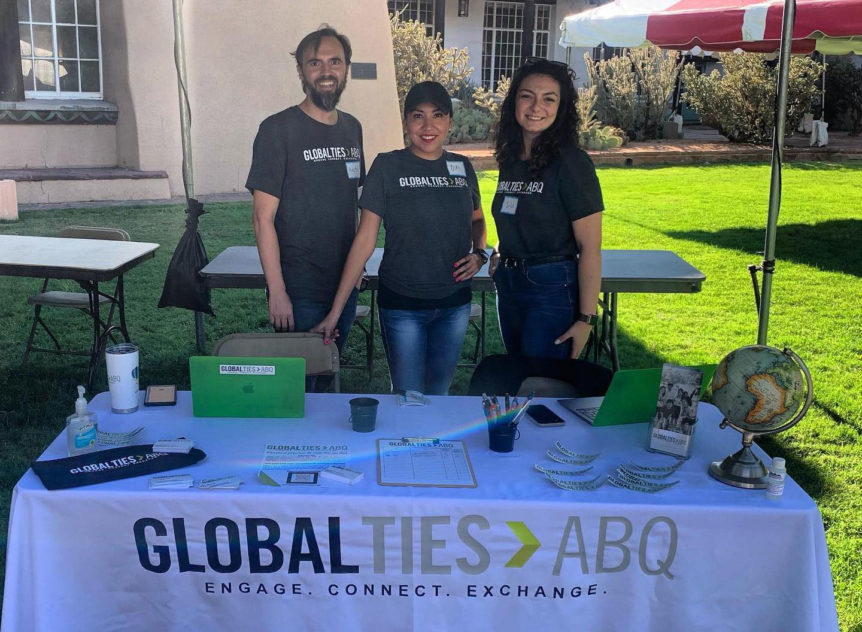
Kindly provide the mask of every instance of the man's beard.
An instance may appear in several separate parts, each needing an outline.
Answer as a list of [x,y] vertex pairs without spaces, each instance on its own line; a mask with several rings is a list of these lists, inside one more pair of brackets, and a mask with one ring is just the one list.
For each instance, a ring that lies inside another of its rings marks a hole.
[[[332,111],[336,107],[346,86],[347,80],[346,75],[342,82],[337,84],[335,90],[331,92],[320,92],[306,80],[303,74],[302,79],[303,91],[310,97],[315,106],[325,111]],[[333,80],[337,81],[334,76],[321,77],[318,81],[329,80]]]

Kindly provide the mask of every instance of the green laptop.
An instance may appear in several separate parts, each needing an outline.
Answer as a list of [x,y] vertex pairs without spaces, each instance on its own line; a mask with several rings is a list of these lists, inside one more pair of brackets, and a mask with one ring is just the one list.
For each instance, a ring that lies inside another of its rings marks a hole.
[[[619,370],[614,373],[612,380],[604,397],[589,397],[558,400],[561,405],[594,426],[602,426],[649,422],[655,414],[662,371],[662,367],[649,369]],[[711,381],[716,365],[700,365],[691,367],[702,371],[701,397]]]
[[247,357],[193,356],[189,359],[193,409],[194,416],[199,417],[267,418],[298,418],[304,416],[306,363],[304,358],[282,357]]

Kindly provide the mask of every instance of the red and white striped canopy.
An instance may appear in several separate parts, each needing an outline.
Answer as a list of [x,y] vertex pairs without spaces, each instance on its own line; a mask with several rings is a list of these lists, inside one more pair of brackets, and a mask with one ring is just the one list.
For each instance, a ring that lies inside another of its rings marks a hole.
[[[562,21],[560,45],[566,47],[592,47],[604,42],[607,46],[632,48],[652,43],[662,48],[688,50],[696,46],[708,51],[718,51],[739,49],[758,52],[776,52],[780,45],[784,0],[616,0],[611,3],[567,17]],[[862,0],[797,0],[793,40],[793,53],[808,53],[816,50],[824,54],[862,53]]]

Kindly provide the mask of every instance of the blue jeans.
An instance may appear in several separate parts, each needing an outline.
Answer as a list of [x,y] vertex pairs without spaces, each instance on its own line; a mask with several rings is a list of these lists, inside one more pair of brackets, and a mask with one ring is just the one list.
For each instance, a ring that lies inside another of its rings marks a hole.
[[[294,332],[304,332],[308,331],[322,320],[330,310],[331,305],[299,297],[291,297],[294,320]],[[335,343],[340,353],[341,353],[347,340],[350,329],[355,318],[358,292],[355,288],[349,296],[337,325],[339,332],[339,337],[335,339]],[[306,392],[319,392],[327,390],[332,381],[330,376],[312,376],[306,378]]]
[[504,268],[501,264],[495,272],[494,279],[497,291],[497,304],[501,333],[506,350],[510,354],[532,357],[557,358],[569,358],[571,350],[571,341],[555,346],[554,341],[570,327],[579,313],[577,267],[576,261],[562,261],[519,268]]
[[[294,325],[294,331],[301,332],[308,331],[322,320],[331,309],[331,304],[322,303],[299,297],[295,298],[291,297],[293,307]],[[347,301],[337,324],[339,332],[339,337],[335,339],[336,345],[340,352],[342,351],[355,318],[358,292],[355,288],[351,293]]]
[[423,310],[379,309],[382,337],[389,366],[393,387],[396,392],[414,390],[431,395],[447,395],[457,367],[469,319],[470,307],[469,303],[457,307]]

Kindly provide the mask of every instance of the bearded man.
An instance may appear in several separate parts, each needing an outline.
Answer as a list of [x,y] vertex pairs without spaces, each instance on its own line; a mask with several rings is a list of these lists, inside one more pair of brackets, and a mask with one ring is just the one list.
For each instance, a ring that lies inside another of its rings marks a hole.
[[[305,97],[302,102],[269,117],[262,122],[254,142],[252,163],[246,186],[253,195],[253,222],[259,254],[266,281],[270,322],[276,331],[307,331],[321,321],[330,309],[356,229],[358,192],[365,178],[361,125],[354,117],[335,108],[346,85],[352,50],[349,40],[328,25],[322,27],[304,37],[293,54]],[[337,346],[342,349],[355,315],[356,295],[354,290],[338,324]]]

